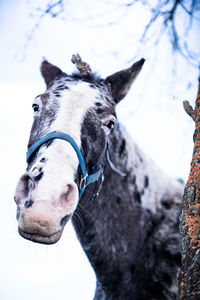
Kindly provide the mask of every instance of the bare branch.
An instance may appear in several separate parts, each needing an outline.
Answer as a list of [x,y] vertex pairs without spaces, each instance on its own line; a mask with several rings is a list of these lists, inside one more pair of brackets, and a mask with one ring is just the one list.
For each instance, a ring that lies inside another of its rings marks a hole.
[[[74,22],[81,22],[90,25],[92,21],[92,26],[114,26],[126,18],[126,14],[130,13],[131,8],[134,14],[134,5],[144,5],[151,14],[148,23],[144,29],[141,39],[139,40],[141,49],[146,44],[150,45],[149,41],[151,41],[151,47],[157,45],[164,33],[169,36],[173,51],[184,57],[186,61],[196,67],[198,67],[199,55],[192,53],[191,48],[193,47],[188,47],[189,41],[189,33],[193,28],[193,21],[200,22],[200,6],[199,1],[195,0],[186,1],[184,0],[166,0],[162,1],[136,0],[129,0],[125,1],[119,0],[111,1],[113,0],[104,0],[105,7],[97,12],[93,11],[91,3],[86,1],[82,5],[82,9],[85,9],[83,16],[79,18],[75,15],[66,13],[68,12],[63,8],[67,0],[46,0],[48,3],[44,9],[38,8],[35,10],[40,12],[35,25],[28,36],[24,49],[26,49],[40,25],[44,17],[48,15],[53,18],[60,17],[63,12]],[[179,22],[181,9],[185,16],[181,15],[185,18],[184,27],[184,34],[180,35]],[[152,28],[156,28],[157,34],[152,34]],[[102,21],[103,17],[107,16],[107,21]]]

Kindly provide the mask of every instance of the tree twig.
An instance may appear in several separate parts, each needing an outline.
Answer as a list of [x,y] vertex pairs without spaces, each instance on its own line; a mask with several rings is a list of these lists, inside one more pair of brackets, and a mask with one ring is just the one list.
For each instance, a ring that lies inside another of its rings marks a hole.
[[78,69],[83,76],[88,76],[91,72],[92,71],[88,63],[82,61],[82,60],[79,54],[75,54],[77,55],[73,55],[71,60],[73,64],[75,64],[77,69]]
[[189,102],[189,101],[186,100],[184,101],[183,102],[184,109],[189,116],[195,121],[194,112],[193,108],[192,107]]

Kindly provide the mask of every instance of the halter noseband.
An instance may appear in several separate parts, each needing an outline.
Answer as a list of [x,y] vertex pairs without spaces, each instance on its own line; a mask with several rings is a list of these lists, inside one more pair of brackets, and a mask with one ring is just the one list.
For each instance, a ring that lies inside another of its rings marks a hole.
[[39,139],[29,147],[28,146],[28,150],[26,154],[26,160],[27,164],[30,158],[36,150],[38,150],[43,144],[52,139],[60,139],[69,142],[74,149],[78,158],[81,172],[81,177],[79,187],[79,199],[80,199],[86,187],[90,184],[96,182],[103,173],[103,167],[99,167],[96,171],[90,174],[88,174],[84,159],[80,150],[77,144],[73,138],[66,134],[62,132],[53,131],[55,132],[51,132],[44,136]]
[[[74,149],[78,158],[81,172],[81,177],[79,185],[79,199],[81,198],[85,190],[85,189],[88,185],[97,181],[103,173],[103,167],[101,166],[94,172],[90,174],[88,174],[84,159],[80,150],[77,144],[74,139],[67,134],[61,132],[53,131],[55,132],[51,132],[44,136],[39,139],[29,147],[28,146],[28,150],[26,154],[26,162],[28,163],[30,158],[43,144],[52,139],[60,139],[69,142]],[[126,176],[126,174],[118,170],[113,164],[110,159],[108,145],[107,146],[106,153],[106,157],[107,161],[113,172],[120,176]]]

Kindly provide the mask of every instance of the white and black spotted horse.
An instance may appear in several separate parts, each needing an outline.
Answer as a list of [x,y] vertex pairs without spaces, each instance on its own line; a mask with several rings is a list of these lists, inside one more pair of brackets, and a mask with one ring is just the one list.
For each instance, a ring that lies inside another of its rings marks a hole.
[[131,140],[125,130],[117,121],[115,110],[115,106],[126,94],[142,67],[145,59],[141,59],[129,68],[116,73],[104,79],[99,78],[91,72],[85,75],[78,73],[71,75],[64,73],[57,67],[44,60],[41,66],[41,71],[47,86],[46,92],[36,97],[33,104],[34,120],[31,130],[27,155],[28,166],[26,172],[20,179],[16,189],[15,198],[17,209],[18,229],[21,236],[34,242],[49,244],[57,242],[61,236],[66,223],[71,218],[79,240],[96,274],[97,284],[94,299],[125,300],[176,299],[177,293],[177,275],[180,263],[180,257],[178,226],[178,215],[183,185],[179,182],[168,179],[143,153]]

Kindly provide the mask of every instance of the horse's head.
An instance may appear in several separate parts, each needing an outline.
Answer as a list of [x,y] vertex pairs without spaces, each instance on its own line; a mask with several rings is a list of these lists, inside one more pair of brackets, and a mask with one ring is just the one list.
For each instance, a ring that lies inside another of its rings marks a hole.
[[[36,97],[33,102],[34,120],[30,134],[28,156],[28,166],[26,172],[22,175],[16,188],[15,199],[17,206],[17,216],[20,234],[25,238],[37,242],[49,244],[57,242],[61,235],[64,227],[76,208],[83,189],[84,170],[81,168],[86,167],[88,174],[96,174],[96,181],[101,174],[101,168],[105,155],[108,137],[116,122],[115,106],[126,94],[135,78],[141,69],[144,62],[143,58],[129,68],[108,77],[104,80],[96,77],[92,74],[83,75],[77,74],[70,76],[64,73],[57,67],[46,61],[42,61],[41,71],[47,86],[46,92]],[[64,139],[49,135],[51,132],[62,133]],[[81,165],[80,156],[82,156],[84,166]],[[66,136],[72,139],[72,141],[66,140]]]

